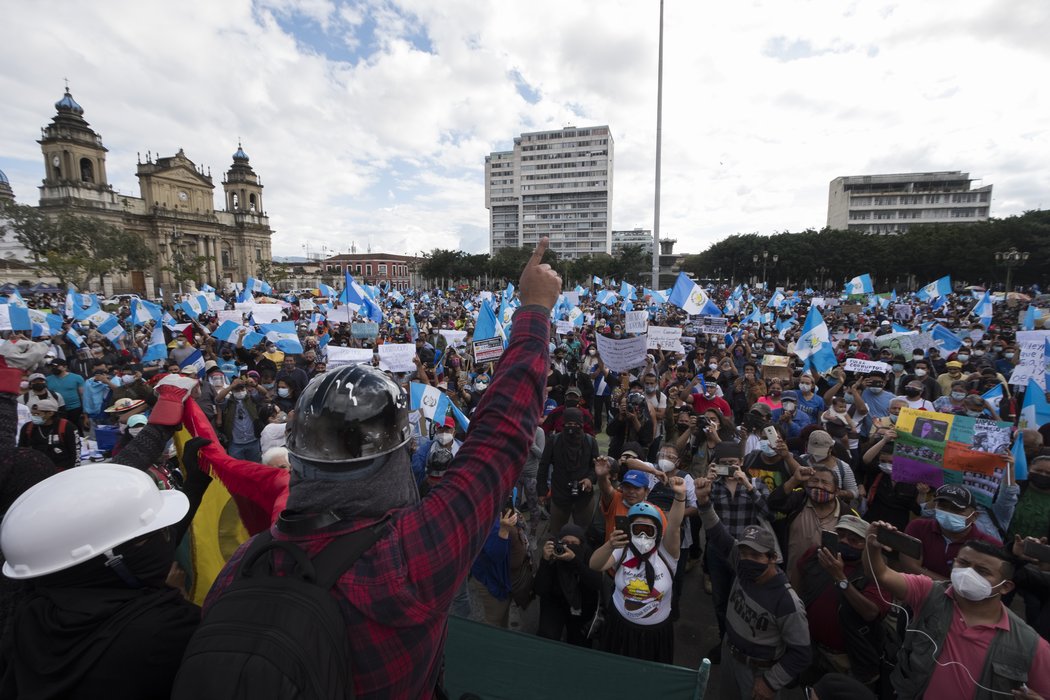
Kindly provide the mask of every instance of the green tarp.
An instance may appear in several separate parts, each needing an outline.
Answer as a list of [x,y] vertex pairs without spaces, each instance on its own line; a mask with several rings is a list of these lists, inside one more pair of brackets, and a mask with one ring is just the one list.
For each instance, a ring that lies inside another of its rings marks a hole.
[[547,699],[618,698],[624,695],[699,700],[704,696],[710,665],[705,658],[698,670],[621,657],[490,626],[456,617],[450,617],[445,652],[445,686],[451,700],[480,699],[526,700]]

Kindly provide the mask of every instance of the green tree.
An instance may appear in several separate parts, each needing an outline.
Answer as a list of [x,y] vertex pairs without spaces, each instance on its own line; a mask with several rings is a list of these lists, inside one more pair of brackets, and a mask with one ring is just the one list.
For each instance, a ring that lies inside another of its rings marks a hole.
[[63,286],[71,282],[83,288],[94,278],[103,286],[106,275],[147,268],[153,264],[155,256],[140,236],[95,218],[63,214],[53,218],[32,207],[14,204],[5,207],[0,225],[4,235],[11,233],[30,252],[39,268],[57,277]]
[[259,278],[267,282],[275,289],[279,289],[284,282],[290,278],[288,269],[283,265],[277,263],[271,260],[261,260],[257,266],[257,273]]

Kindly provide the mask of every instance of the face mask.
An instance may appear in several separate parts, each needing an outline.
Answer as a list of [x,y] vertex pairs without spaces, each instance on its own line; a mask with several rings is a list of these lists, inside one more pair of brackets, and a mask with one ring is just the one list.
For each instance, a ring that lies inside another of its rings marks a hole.
[[772,457],[777,454],[775,449],[769,444],[768,440],[759,440],[759,448],[762,453],[763,454],[768,457]]
[[720,343],[716,346],[721,350],[724,350],[726,346],[725,345],[724,343]]
[[645,389],[647,393],[655,393],[658,391],[658,387],[655,385],[646,385]]
[[810,393],[813,389],[813,385],[809,383],[803,383],[799,385],[800,390],[806,393]]
[[675,469],[675,464],[673,461],[666,459],[659,459],[657,465],[660,471],[664,473],[672,473]]
[[893,465],[892,462],[879,462],[878,466],[881,472],[888,475],[892,474]]
[[979,350],[975,350],[973,354],[978,357],[984,356],[985,352],[985,351],[978,349]]
[[709,363],[708,365],[709,369],[714,370],[718,370],[719,366],[718,363]]
[[143,430],[144,426],[134,426],[136,427],[129,428],[127,432],[130,436],[135,437]]
[[44,424],[44,419],[42,416],[34,415],[31,417],[32,423],[39,426]]
[[447,446],[453,442],[453,434],[445,432],[440,432],[436,434],[435,438],[438,443],[443,446]]
[[953,569],[951,579],[953,590],[966,599],[973,602],[978,602],[990,598],[993,594],[994,589],[1006,582],[1004,581],[994,586],[990,584],[971,567]]
[[1012,360],[1014,358],[1015,354],[1016,353],[1011,352],[1007,352],[1005,353],[1004,354],[1004,358],[1008,360]]
[[956,401],[960,401],[964,399],[967,393],[958,391],[954,391],[950,393],[950,397]]
[[920,395],[921,390],[913,387],[905,387],[904,394],[909,397],[914,398]]
[[123,375],[121,379],[124,385],[130,385],[136,381],[136,377],[133,375]]
[[874,395],[878,395],[882,393],[883,391],[883,387],[879,386],[871,386],[870,388],[869,386],[869,391]]
[[896,423],[898,419],[898,415],[894,414],[891,414],[888,416],[892,424],[896,424]]
[[209,379],[209,383],[213,386],[220,387],[224,385],[224,378],[220,376],[216,376]]
[[46,384],[39,384],[35,383],[31,385],[31,387],[34,392],[41,392],[45,390],[46,386]]
[[794,411],[796,406],[795,402],[788,401],[784,401],[782,404],[783,410],[789,412]]
[[644,555],[651,551],[656,545],[656,538],[641,534],[633,534],[631,537],[631,541],[637,551],[642,555]]
[[969,360],[970,358],[969,354],[961,354],[957,355],[958,360],[965,363],[965,362]]
[[20,384],[20,390],[24,392],[24,391],[28,390],[29,386],[28,382],[22,381]]
[[737,567],[737,576],[742,581],[753,583],[767,571],[768,565],[762,562],[746,559],[741,559]]
[[476,391],[481,392],[486,391],[488,384],[487,382],[476,382],[474,386]]
[[993,349],[996,353],[1001,352],[1003,351],[1003,347],[1001,346],[997,346],[993,347]]
[[232,393],[235,400],[244,400],[247,396],[247,391],[236,391]]
[[833,497],[832,493],[816,486],[807,488],[807,493],[811,501],[820,504],[827,503],[831,501]]
[[185,346],[186,345],[186,341],[181,339],[176,341],[176,343],[177,347],[181,348]]
[[592,356],[596,355],[596,350],[592,348],[590,349],[588,349],[587,354]]
[[1028,481],[1030,485],[1042,490],[1050,489],[1050,475],[1039,473],[1030,472]]
[[771,353],[775,350],[774,346],[770,346],[768,345],[764,348],[766,353]]
[[958,533],[964,531],[968,526],[967,517],[959,514],[952,513],[938,509],[935,509],[935,515],[936,519],[942,530],[952,533]]
[[282,398],[286,398],[290,395],[291,391],[290,389],[285,387],[277,388],[277,395]]
[[919,377],[923,377],[927,375],[927,370],[920,368],[916,368],[914,371],[915,376]]
[[903,364],[899,363],[893,363],[892,368],[894,372],[898,373],[902,372],[904,368]]
[[849,351],[852,352],[857,352],[860,346],[852,345],[850,346],[849,347]]
[[844,561],[851,562],[860,560],[863,553],[861,549],[855,548],[845,543],[840,542],[838,546],[838,551]]

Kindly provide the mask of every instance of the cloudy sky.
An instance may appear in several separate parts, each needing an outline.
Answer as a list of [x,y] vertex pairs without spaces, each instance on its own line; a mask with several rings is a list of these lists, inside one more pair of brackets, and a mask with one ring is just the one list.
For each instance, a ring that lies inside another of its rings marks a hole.
[[[351,243],[404,254],[441,247],[482,253],[488,246],[482,170],[485,154],[505,148],[523,131],[609,123],[615,142],[613,228],[652,226],[658,0],[257,0],[102,0],[7,2],[0,33],[7,69],[0,73],[0,164],[21,203],[35,203],[44,165],[36,140],[62,93],[64,77],[109,150],[107,169],[114,188],[136,196],[135,152],[172,155],[180,148],[219,178],[240,138],[264,184],[275,255],[346,251]],[[828,181],[843,174],[959,169],[994,187],[993,216],[1050,207],[1050,41],[1050,7],[1045,0],[933,0],[899,3],[876,0],[741,0],[724,4],[666,0],[662,229],[683,251],[697,252],[730,233],[794,230],[825,225]]]

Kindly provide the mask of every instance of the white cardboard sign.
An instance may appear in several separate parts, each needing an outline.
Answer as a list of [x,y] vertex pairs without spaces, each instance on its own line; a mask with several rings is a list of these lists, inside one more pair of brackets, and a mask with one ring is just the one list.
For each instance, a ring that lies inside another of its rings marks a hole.
[[649,326],[647,332],[647,349],[660,349],[664,351],[684,353],[684,348],[681,343],[682,328],[678,327],[669,327]]
[[599,353],[606,367],[615,372],[625,372],[644,365],[648,343],[647,336],[640,336],[622,339],[612,339],[600,334],[595,337]]

